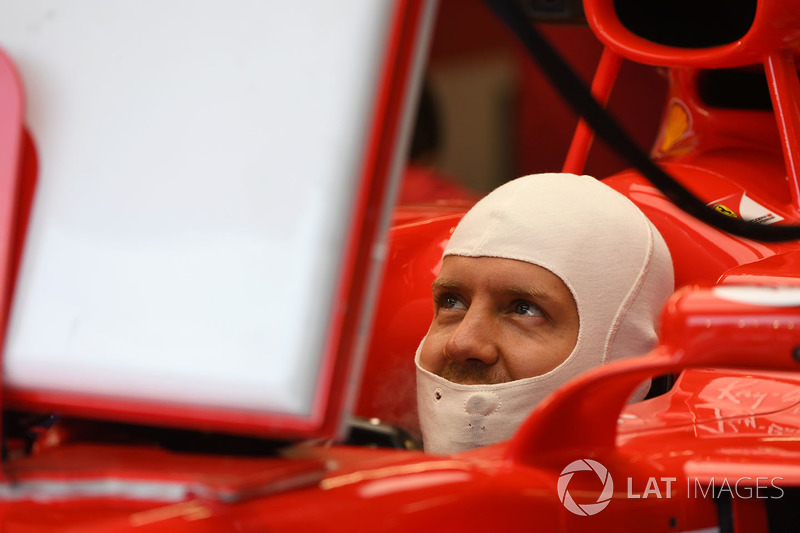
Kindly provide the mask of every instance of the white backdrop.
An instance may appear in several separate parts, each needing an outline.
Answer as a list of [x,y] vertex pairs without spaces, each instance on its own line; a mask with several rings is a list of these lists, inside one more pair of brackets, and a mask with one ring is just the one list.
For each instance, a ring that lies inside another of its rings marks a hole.
[[391,7],[388,1],[365,0],[305,1],[113,0],[0,0],[0,45],[19,67],[27,99],[27,119],[39,154],[39,182],[4,354],[4,382],[15,386],[308,415],[310,409],[339,264]]

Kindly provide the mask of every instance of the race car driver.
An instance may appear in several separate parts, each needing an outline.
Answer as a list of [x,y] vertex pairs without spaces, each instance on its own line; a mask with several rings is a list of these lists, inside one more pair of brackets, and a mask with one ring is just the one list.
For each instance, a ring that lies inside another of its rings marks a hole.
[[[587,370],[620,358],[643,354],[655,346],[657,318],[667,297],[673,292],[673,269],[669,252],[659,232],[630,200],[592,177],[567,174],[541,174],[522,177],[500,186],[475,205],[458,225],[444,251],[441,269],[433,285],[434,319],[416,354],[418,408],[425,451],[433,453],[452,453],[508,439],[526,417],[543,398],[570,379]],[[631,400],[643,399],[649,384],[643,384]]]

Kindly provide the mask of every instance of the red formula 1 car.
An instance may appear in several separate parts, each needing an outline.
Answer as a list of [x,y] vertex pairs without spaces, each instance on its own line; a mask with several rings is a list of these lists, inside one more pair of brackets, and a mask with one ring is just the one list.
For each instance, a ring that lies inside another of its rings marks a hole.
[[[630,149],[625,136],[589,102],[586,119],[638,167],[603,178],[638,204],[663,234],[673,257],[678,289],[664,308],[659,345],[649,354],[593,370],[549,396],[507,442],[451,456],[425,455],[415,444],[413,352],[431,320],[430,291],[444,244],[470,202],[392,207],[435,5],[414,1],[281,4],[170,1],[153,7],[138,2],[53,4],[29,0],[0,7],[0,229],[3,344],[1,521],[6,531],[303,531],[308,530],[791,531],[798,522],[800,486],[800,231],[800,91],[796,63],[800,41],[800,6],[781,0],[704,4],[686,2],[584,1],[585,20],[606,48],[592,88],[598,100],[606,98],[621,58],[667,68],[671,84],[652,161]],[[527,48],[541,45],[529,15],[554,6],[490,1]],[[590,129],[580,125],[564,169],[580,173],[591,139]],[[665,386],[647,400],[626,406],[628,394],[644,380],[660,377]],[[568,97],[579,106],[587,102],[579,87]],[[536,57],[551,69],[547,48]]]

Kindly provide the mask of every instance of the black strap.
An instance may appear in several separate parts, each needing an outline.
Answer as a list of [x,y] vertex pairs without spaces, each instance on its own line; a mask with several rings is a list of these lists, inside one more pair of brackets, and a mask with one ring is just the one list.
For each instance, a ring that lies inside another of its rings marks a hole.
[[622,157],[627,161],[678,207],[701,221],[732,234],[760,241],[776,242],[800,239],[800,225],[760,224],[726,216],[710,208],[652,161],[633,141],[617,123],[594,99],[589,90],[569,66],[529,22],[527,16],[515,0],[484,0],[495,13],[516,35],[534,59],[539,63],[549,80],[578,115],[582,116],[591,127]]

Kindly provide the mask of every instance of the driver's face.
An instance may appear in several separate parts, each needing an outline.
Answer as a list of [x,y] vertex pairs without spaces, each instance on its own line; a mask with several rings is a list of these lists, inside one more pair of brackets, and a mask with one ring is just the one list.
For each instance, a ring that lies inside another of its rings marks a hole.
[[447,256],[443,261],[440,273],[433,284],[434,317],[420,354],[420,363],[422,367],[450,381],[465,384],[484,384],[505,382],[544,374],[561,364],[573,350],[578,336],[579,320],[576,305],[571,293],[562,280],[547,269],[525,262],[503,258]]

